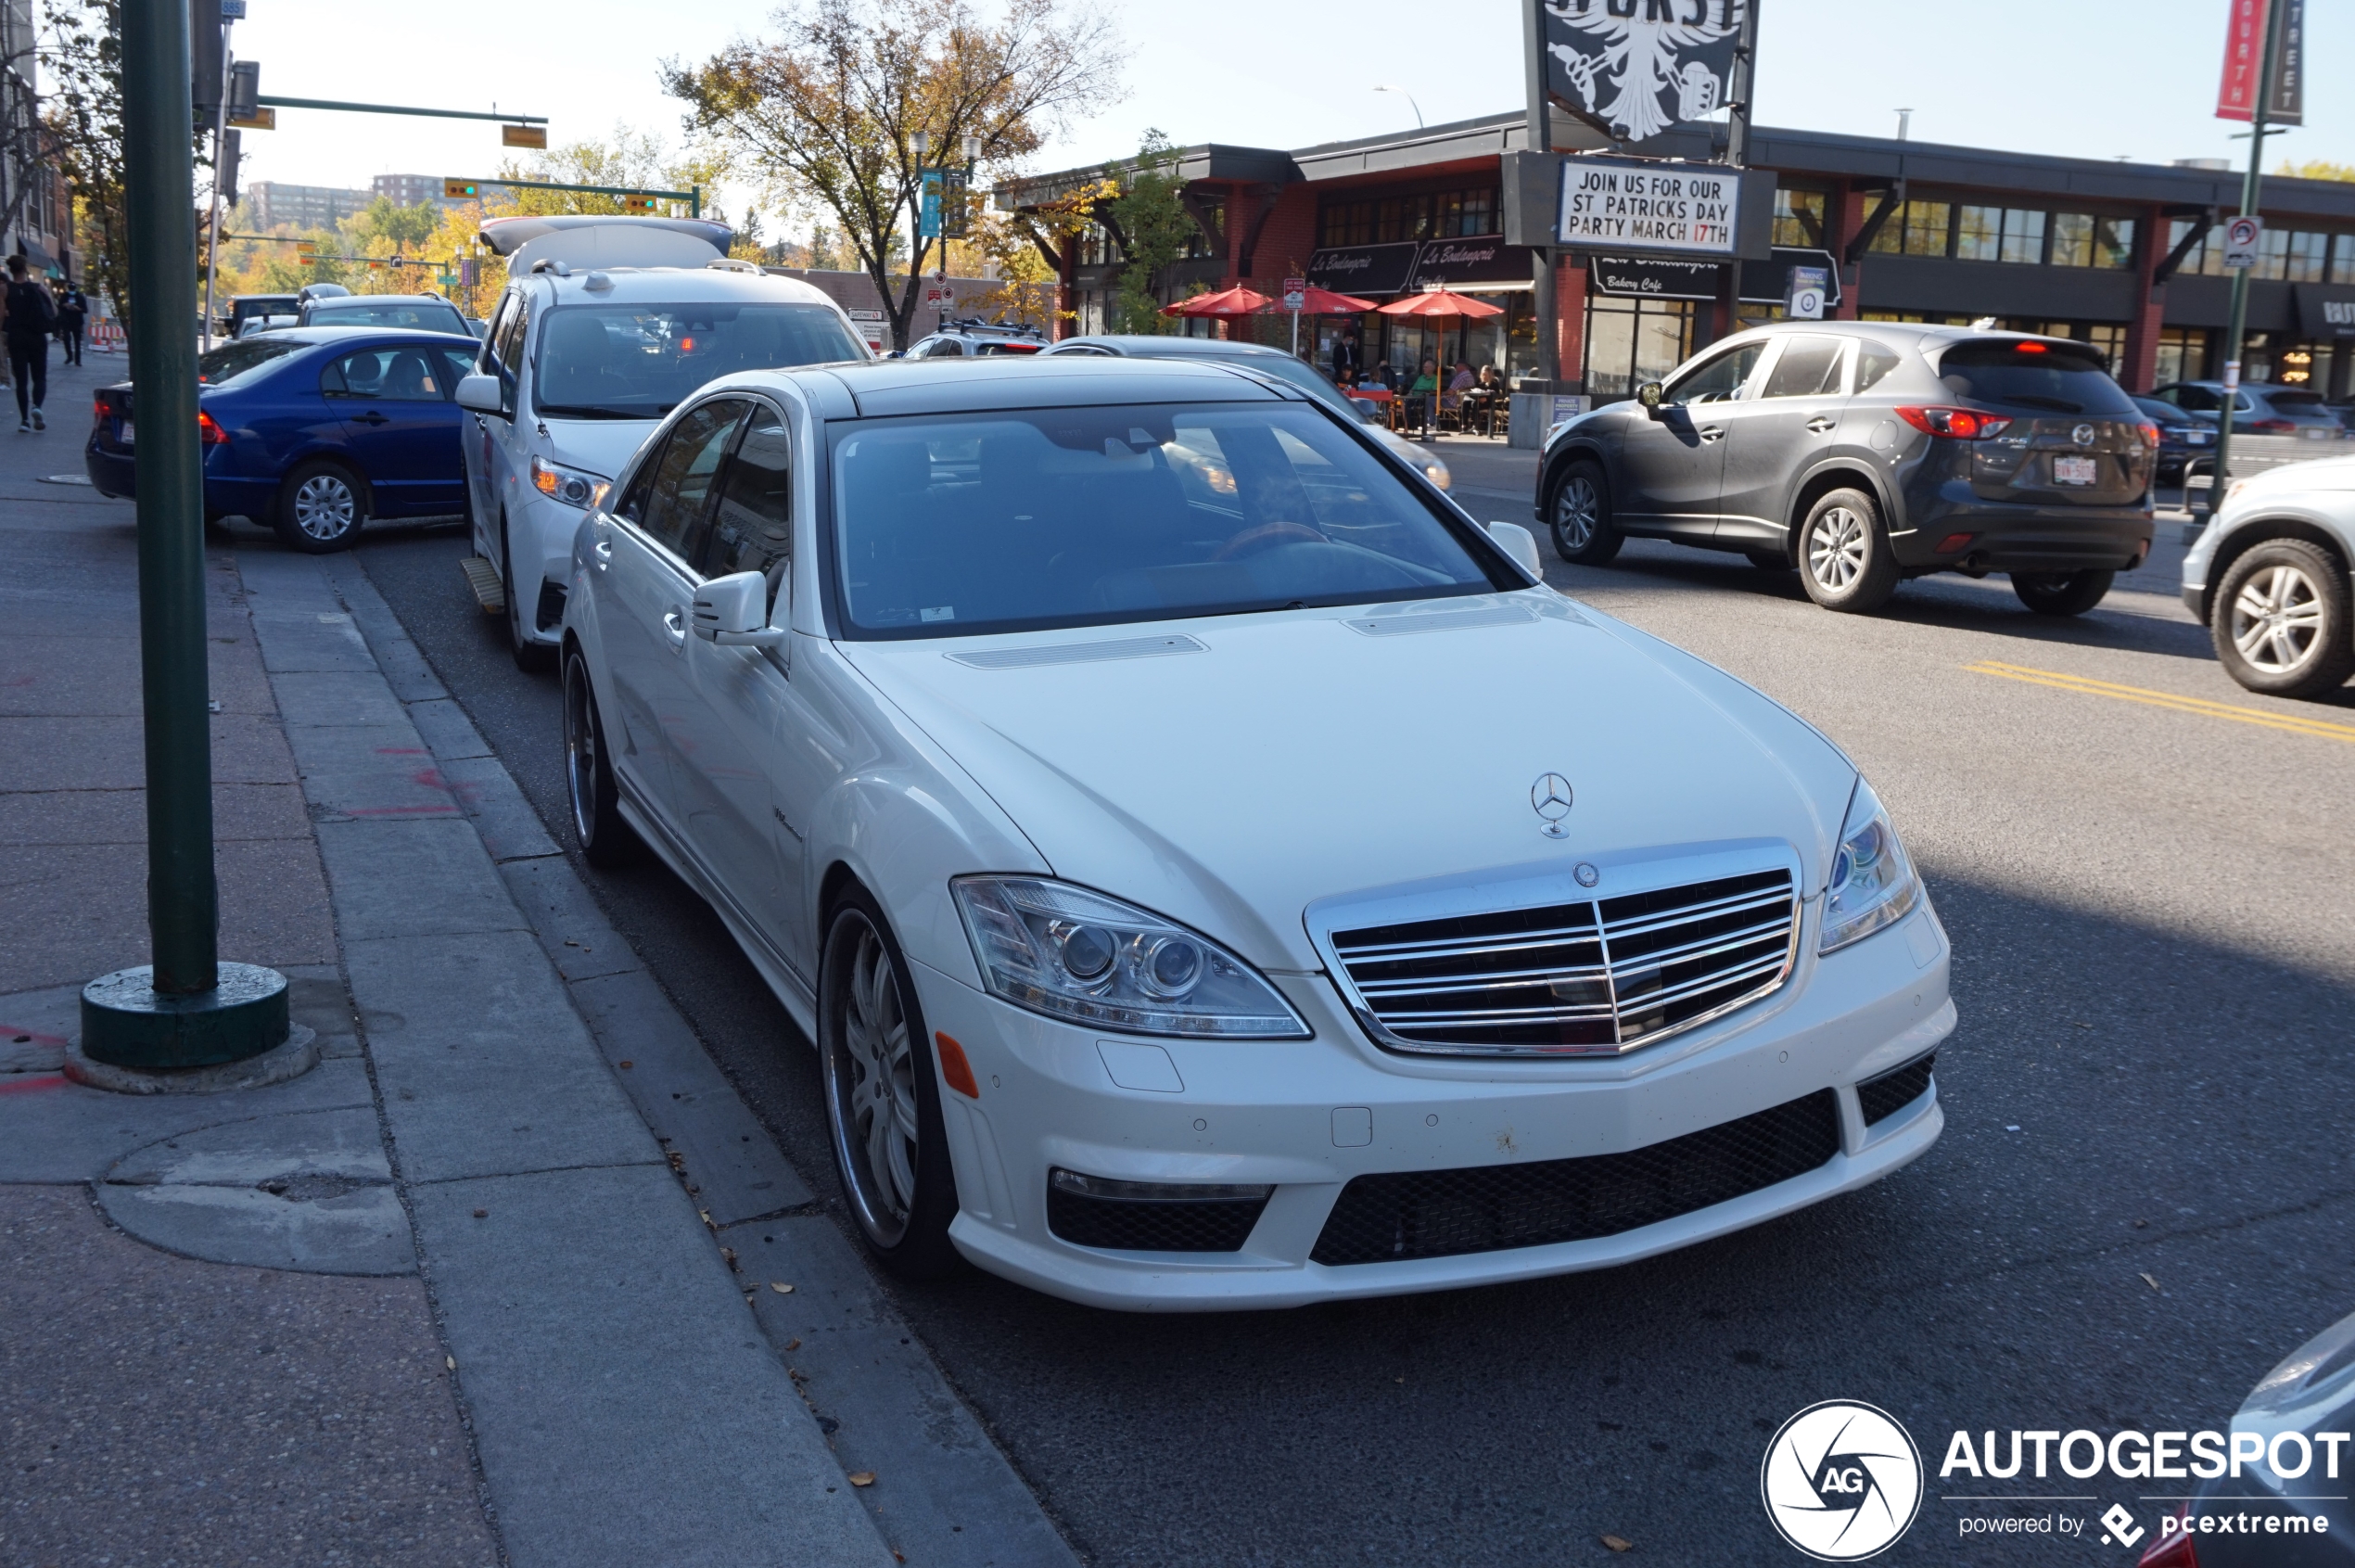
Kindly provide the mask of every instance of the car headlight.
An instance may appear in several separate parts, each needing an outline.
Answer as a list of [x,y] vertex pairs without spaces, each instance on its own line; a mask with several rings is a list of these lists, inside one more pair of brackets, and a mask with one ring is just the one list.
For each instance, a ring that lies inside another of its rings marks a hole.
[[1885,809],[1868,784],[1860,778],[1854,788],[1827,889],[1819,952],[1827,952],[1853,943],[1903,919],[1921,899],[1921,885],[1891,825]]
[[568,505],[586,508],[601,504],[610,481],[595,474],[551,463],[534,454],[530,466],[532,481],[540,492]]
[[1138,1033],[1226,1038],[1305,1038],[1312,1032],[1282,997],[1246,963],[1207,938],[1142,910],[1077,886],[1037,878],[972,876],[953,880],[951,886],[989,991],[1018,1005],[1072,1022]]

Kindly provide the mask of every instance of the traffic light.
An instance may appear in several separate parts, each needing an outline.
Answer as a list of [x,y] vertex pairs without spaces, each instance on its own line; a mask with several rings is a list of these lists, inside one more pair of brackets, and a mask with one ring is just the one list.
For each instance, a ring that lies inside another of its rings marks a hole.
[[444,198],[448,199],[474,200],[479,198],[479,185],[475,182],[460,179],[444,179]]
[[307,240],[297,240],[296,245],[296,258],[299,262],[304,263],[315,261],[318,258],[318,249],[316,241]]
[[624,211],[652,214],[658,211],[658,199],[653,196],[629,195],[618,198]]

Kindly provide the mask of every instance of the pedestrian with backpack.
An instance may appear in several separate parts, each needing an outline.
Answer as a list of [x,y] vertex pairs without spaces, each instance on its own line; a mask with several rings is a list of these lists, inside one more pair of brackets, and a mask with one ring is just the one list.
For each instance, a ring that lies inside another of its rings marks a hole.
[[56,291],[54,301],[57,321],[57,335],[65,355],[65,363],[76,366],[83,364],[83,334],[87,312],[86,299],[81,290],[67,280],[57,279],[53,286]]
[[45,401],[48,340],[57,325],[57,311],[45,286],[29,280],[28,260],[20,254],[7,258],[9,279],[0,305],[0,338],[4,338],[20,415],[19,433],[46,430],[41,404]]

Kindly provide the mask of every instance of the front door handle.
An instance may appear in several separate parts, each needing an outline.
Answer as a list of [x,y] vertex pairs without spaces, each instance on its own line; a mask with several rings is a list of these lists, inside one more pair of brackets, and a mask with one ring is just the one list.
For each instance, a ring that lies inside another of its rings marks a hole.
[[1820,414],[1809,419],[1804,427],[1811,433],[1819,435],[1827,433],[1836,427],[1837,421],[1828,416]]
[[387,416],[375,410],[369,410],[351,416],[354,422],[373,426],[380,426],[389,422]]
[[1721,440],[1725,434],[1725,427],[1712,425],[1700,427],[1699,433],[1699,438],[1702,442],[1712,442]]
[[682,607],[675,606],[664,613],[663,623],[666,635],[674,649],[682,648],[688,635],[685,613]]

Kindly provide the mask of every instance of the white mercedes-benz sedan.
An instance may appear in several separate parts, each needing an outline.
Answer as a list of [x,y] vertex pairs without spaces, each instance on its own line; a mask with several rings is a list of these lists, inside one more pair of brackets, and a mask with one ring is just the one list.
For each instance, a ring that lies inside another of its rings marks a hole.
[[1931,1056],[1953,1026],[1945,936],[1883,807],[1842,754],[1809,725],[1722,671],[1543,586],[1523,529],[1479,526],[1445,495],[1300,390],[1226,363],[1061,360],[845,365],[740,375],[704,388],[660,426],[580,525],[562,638],[567,771],[580,847],[598,862],[647,845],[711,902],[817,1048],[844,1197],[880,1261],[916,1278],[969,1261],[1061,1297],[1133,1310],[1259,1307],[1511,1280],[1618,1264],[1739,1229],[1870,1182],[1923,1153],[1941,1131]]

